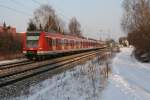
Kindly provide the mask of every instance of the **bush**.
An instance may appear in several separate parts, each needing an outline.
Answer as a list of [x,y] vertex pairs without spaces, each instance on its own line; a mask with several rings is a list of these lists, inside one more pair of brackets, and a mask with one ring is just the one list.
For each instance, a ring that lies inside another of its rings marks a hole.
[[21,42],[19,38],[19,36],[13,37],[12,33],[4,32],[6,33],[0,33],[0,54],[4,54],[13,53],[21,52]]

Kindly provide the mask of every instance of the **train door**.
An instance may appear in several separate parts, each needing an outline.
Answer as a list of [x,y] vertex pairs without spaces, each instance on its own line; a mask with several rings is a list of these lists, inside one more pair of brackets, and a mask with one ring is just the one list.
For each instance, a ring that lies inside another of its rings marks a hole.
[[88,41],[88,48],[90,48],[90,41]]
[[67,39],[64,39],[64,49],[67,50],[68,48],[68,44],[67,46],[68,42]]
[[85,48],[87,48],[87,41],[85,41]]
[[77,39],[76,41],[76,49],[80,48],[79,47],[79,44]]
[[57,38],[56,39],[56,50],[61,50],[61,39]]
[[73,42],[73,46],[72,49],[75,49],[75,40],[71,41]]
[[83,48],[83,41],[81,40],[80,44],[80,48]]
[[79,44],[79,48],[82,48],[82,40],[80,40]]
[[52,42],[52,38],[49,38],[49,50],[52,50],[52,45],[53,47]]
[[61,39],[61,50],[64,50],[64,39]]
[[68,40],[67,45],[67,46],[70,51],[71,47],[71,40]]
[[77,40],[77,49],[79,49],[79,40]]
[[54,38],[52,38],[52,50],[55,51],[56,49],[56,39]]
[[86,48],[88,48],[88,41],[86,41]]
[[52,50],[52,42],[51,44],[52,40],[50,37],[46,37],[47,44],[46,45],[46,49],[44,50]]
[[73,45],[73,41],[71,39],[70,41],[70,49],[72,49]]
[[74,45],[73,49],[76,49],[77,47],[76,40],[74,40]]
[[91,46],[91,42],[89,40],[89,49]]
[[78,50],[80,47],[80,41],[78,39]]
[[71,49],[74,49],[74,40],[71,40]]
[[85,48],[85,41],[83,39],[83,48]]

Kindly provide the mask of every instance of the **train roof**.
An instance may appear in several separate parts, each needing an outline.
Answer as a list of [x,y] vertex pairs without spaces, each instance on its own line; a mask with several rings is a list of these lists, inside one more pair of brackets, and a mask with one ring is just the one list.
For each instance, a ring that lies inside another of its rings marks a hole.
[[61,38],[74,39],[81,39],[81,38],[74,36],[61,34],[59,33],[46,33],[46,36],[49,37],[57,38]]
[[89,38],[84,37],[80,37],[73,35],[65,34],[61,34],[57,32],[48,32],[34,31],[29,31],[25,33],[45,33],[46,35],[46,37],[57,38],[71,39],[73,40],[74,39],[81,40],[90,41],[97,42],[97,40]]

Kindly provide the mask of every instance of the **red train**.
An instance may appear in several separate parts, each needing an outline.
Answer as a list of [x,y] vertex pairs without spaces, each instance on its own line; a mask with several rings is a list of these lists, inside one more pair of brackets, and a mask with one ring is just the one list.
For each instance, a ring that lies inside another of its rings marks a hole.
[[28,32],[24,34],[23,52],[28,59],[39,59],[52,55],[62,53],[74,52],[76,51],[87,50],[99,48],[101,47],[101,43],[95,40],[90,39],[80,38],[76,36],[64,35],[56,33],[40,32]]

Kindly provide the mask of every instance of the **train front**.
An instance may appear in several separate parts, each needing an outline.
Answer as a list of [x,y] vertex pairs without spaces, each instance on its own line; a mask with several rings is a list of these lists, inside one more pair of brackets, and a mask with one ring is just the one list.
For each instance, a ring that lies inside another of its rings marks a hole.
[[24,41],[23,52],[28,59],[36,59],[37,57],[37,53],[39,50],[40,48],[41,50],[40,45],[40,38],[42,35],[42,33],[40,32],[27,32],[24,36]]

